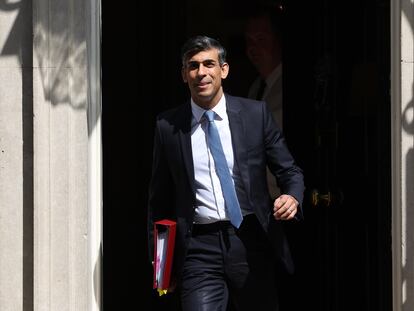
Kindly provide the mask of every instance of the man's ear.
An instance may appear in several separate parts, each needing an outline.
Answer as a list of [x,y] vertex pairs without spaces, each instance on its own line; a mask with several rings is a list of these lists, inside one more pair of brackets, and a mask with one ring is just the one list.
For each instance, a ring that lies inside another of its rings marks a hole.
[[188,82],[186,77],[186,73],[184,67],[182,67],[181,72],[182,78],[184,83],[187,83]]
[[226,79],[226,78],[228,75],[229,71],[229,67],[228,63],[223,63],[221,66],[221,77],[222,79]]

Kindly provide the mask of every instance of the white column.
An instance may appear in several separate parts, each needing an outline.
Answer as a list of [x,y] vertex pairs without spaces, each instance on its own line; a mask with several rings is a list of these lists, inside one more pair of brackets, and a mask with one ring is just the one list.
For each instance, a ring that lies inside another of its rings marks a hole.
[[89,0],[88,13],[90,20],[87,35],[87,45],[89,65],[88,76],[89,81],[88,98],[88,127],[89,139],[88,150],[89,157],[88,162],[89,166],[88,177],[89,234],[90,232],[89,247],[89,268],[91,273],[89,283],[90,288],[89,307],[90,311],[102,310],[102,251],[102,207],[103,202],[102,193],[102,143],[101,120],[101,61],[100,57],[101,37],[101,13],[100,0]]
[[99,310],[101,298],[100,294],[101,196],[100,112],[99,57],[99,12],[93,11],[99,8],[99,1],[51,0],[35,0],[33,6],[34,50],[33,54],[34,104],[34,311],[70,311]]
[[[23,264],[23,161],[22,104],[23,99],[22,88],[22,67],[18,57],[10,46],[11,41],[11,31],[15,25],[16,19],[20,9],[5,11],[0,10],[0,120],[0,309],[6,311],[21,311],[23,306]],[[21,43],[16,41],[17,46]]]
[[414,96],[413,90],[414,86],[413,46],[414,12],[412,0],[403,0],[399,1],[391,1],[391,65],[392,109],[392,190],[392,243],[393,265],[393,311],[414,310],[414,228],[413,223],[414,213]]

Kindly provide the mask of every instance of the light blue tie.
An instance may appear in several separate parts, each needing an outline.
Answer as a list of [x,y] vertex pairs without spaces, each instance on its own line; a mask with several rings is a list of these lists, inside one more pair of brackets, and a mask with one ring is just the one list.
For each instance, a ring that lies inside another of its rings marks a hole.
[[223,150],[218,131],[214,121],[215,111],[207,110],[205,114],[208,121],[207,132],[208,137],[207,141],[214,160],[217,174],[219,178],[228,214],[231,222],[238,229],[243,219],[236,194],[233,182]]

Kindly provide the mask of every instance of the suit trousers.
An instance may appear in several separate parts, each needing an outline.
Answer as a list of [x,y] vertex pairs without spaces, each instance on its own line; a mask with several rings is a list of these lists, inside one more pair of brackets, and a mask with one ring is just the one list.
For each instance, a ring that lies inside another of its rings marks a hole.
[[183,311],[226,311],[230,300],[233,308],[238,311],[278,311],[278,299],[275,275],[275,259],[266,235],[255,215],[245,216],[239,229],[234,228],[227,220],[205,225],[194,225],[183,270],[181,286],[181,300]]

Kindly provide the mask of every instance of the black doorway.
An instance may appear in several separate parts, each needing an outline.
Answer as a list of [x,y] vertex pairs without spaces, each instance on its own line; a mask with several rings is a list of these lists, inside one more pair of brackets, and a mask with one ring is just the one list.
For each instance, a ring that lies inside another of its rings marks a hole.
[[[286,279],[286,286],[281,289],[283,310],[295,311],[307,308],[320,311],[365,310],[385,311],[392,310],[391,249],[390,136],[390,56],[389,1],[377,0],[354,1],[345,5],[326,0],[298,3],[286,0],[283,4],[285,8],[284,91],[286,135],[289,145],[305,174],[308,198],[304,205],[305,222],[286,226],[298,270],[293,278]],[[166,1],[130,3],[121,5],[108,2],[102,4],[103,31],[102,54],[104,178],[104,205],[103,290],[105,310],[128,310],[133,308],[149,310],[172,309],[178,304],[174,295],[157,300],[151,288],[152,271],[147,259],[146,232],[146,214],[147,184],[150,177],[153,122],[156,114],[164,109],[181,104],[188,94],[180,78],[179,48],[188,35],[202,32],[220,38],[228,49],[231,73],[225,86],[228,92],[237,95],[245,95],[246,86],[254,77],[254,71],[244,55],[242,27],[244,10],[250,5],[242,6],[239,1],[212,1],[208,4],[221,14],[211,19],[202,4],[184,0],[176,2]],[[318,204],[313,201],[317,192]]]

